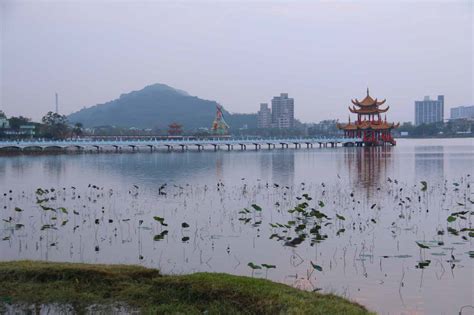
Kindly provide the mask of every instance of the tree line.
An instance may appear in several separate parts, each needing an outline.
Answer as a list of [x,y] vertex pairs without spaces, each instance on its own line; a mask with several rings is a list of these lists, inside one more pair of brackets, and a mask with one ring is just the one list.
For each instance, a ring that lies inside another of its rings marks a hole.
[[423,124],[416,126],[411,123],[405,123],[400,126],[397,131],[400,132],[407,132],[409,137],[427,137],[444,136],[449,137],[449,136],[472,135],[472,131],[474,130],[474,121],[466,119],[457,119],[455,120],[450,120],[447,122],[439,122],[427,124]]
[[[7,119],[8,121],[8,128],[0,128],[0,138],[22,138],[29,137],[53,139],[58,139],[58,140],[83,136],[83,127],[81,123],[77,123],[73,125],[68,122],[67,116],[50,111],[42,117],[41,122],[32,122],[31,118],[29,118],[22,116],[13,116]],[[34,134],[22,133],[22,126],[34,126]],[[6,119],[6,115],[0,110],[0,118]]]

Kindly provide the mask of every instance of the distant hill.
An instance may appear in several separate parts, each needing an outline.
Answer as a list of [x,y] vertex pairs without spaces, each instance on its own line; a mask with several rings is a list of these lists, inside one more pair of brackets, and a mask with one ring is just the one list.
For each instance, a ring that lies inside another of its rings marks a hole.
[[[202,127],[210,128],[214,119],[217,105],[215,101],[204,100],[164,84],[153,84],[140,90],[121,95],[118,99],[83,109],[68,116],[69,122],[74,123],[80,122],[86,127],[103,126],[107,125],[126,128],[134,127],[139,128],[158,128],[165,129],[172,122],[177,122],[183,125],[184,130],[193,130]],[[257,114],[231,114],[224,109],[224,118],[234,131],[246,125],[250,128],[256,128]]]

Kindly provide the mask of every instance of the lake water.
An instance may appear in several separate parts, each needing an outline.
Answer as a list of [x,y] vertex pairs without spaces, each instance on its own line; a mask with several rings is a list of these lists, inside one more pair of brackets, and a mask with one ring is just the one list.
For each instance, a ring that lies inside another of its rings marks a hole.
[[[138,264],[161,269],[163,273],[222,272],[270,279],[304,289],[335,293],[356,301],[381,314],[458,314],[462,306],[474,304],[474,222],[472,182],[474,167],[474,139],[430,139],[426,140],[399,140],[396,147],[362,148],[328,148],[219,152],[154,152],[106,154],[21,155],[0,157],[0,259],[5,260],[29,259],[95,263]],[[277,268],[252,269],[248,263],[273,265]],[[462,314],[474,314],[474,308],[464,308]]]

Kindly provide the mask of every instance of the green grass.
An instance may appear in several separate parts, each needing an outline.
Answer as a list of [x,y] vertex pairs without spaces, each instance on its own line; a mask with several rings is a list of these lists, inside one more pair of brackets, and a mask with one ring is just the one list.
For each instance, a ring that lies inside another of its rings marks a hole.
[[114,265],[98,265],[20,261],[13,262],[0,262],[0,301],[36,304],[55,303],[72,305],[78,312],[91,305],[111,305],[117,303],[122,303],[134,309],[139,308],[142,312],[153,313],[196,314],[206,312],[210,314],[369,314],[364,307],[337,296],[301,291],[288,286],[261,279],[214,273],[197,273],[189,275],[171,276],[162,276],[158,270],[136,266]]

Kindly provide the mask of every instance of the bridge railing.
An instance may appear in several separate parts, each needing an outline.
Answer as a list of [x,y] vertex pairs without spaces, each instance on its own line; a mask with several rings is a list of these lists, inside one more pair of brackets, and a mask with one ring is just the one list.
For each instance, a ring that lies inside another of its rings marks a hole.
[[0,141],[0,147],[19,146],[23,147],[34,146],[48,147],[49,146],[63,146],[61,147],[74,146],[115,145],[161,145],[198,144],[206,145],[207,144],[232,144],[243,143],[247,144],[256,143],[270,143],[274,144],[285,143],[329,143],[333,142],[337,143],[354,142],[361,142],[362,138],[334,137],[295,137],[277,138],[275,137],[269,138],[238,137],[240,138],[212,139],[153,139],[149,140],[135,139],[109,140],[99,139],[87,139],[55,140],[37,139],[39,140]]

